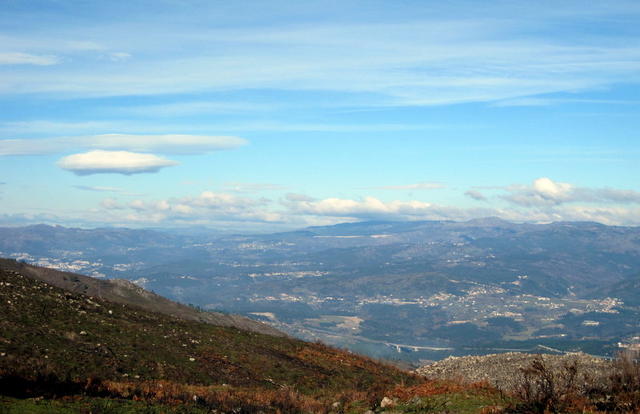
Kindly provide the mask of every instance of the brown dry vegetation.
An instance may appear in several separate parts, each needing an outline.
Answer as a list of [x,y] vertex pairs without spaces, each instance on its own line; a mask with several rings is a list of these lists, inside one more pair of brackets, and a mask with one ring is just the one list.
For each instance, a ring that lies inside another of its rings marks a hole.
[[637,359],[638,355],[634,353],[621,353],[618,357],[610,366],[608,375],[604,377],[600,376],[581,381],[577,364],[565,364],[561,370],[553,370],[540,358],[534,360],[530,366],[521,370],[519,382],[514,394],[516,398],[513,405],[507,409],[506,413],[580,413],[584,412],[597,413],[640,413],[640,364]]

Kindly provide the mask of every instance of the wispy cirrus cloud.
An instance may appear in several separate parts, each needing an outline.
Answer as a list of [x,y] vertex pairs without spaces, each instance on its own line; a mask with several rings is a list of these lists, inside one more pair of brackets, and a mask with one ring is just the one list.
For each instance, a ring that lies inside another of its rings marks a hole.
[[[301,25],[297,12],[282,10],[283,16],[290,15],[277,25],[256,25],[247,11],[228,15],[247,15],[247,21],[235,20],[223,28],[209,29],[183,23],[201,17],[192,15],[170,22],[167,14],[155,16],[145,23],[124,18],[115,28],[104,23],[84,42],[101,46],[110,53],[126,53],[137,57],[117,62],[117,76],[113,76],[114,66],[95,63],[89,71],[84,66],[60,65],[62,70],[36,74],[31,72],[6,74],[0,90],[9,93],[63,93],[86,96],[141,95],[198,92],[204,90],[235,90],[262,89],[292,91],[338,91],[345,94],[367,94],[369,105],[442,105],[467,102],[495,102],[544,94],[593,90],[623,81],[637,84],[640,52],[629,22],[640,14],[631,1],[607,8],[570,1],[561,5],[533,8],[523,2],[478,5],[469,3],[435,7],[428,4],[370,18],[351,18],[336,24],[327,18],[336,10],[314,10]],[[37,35],[14,35],[13,43],[43,53],[68,48],[86,29],[70,23],[63,35],[42,29]],[[618,20],[622,29],[612,34],[611,30],[589,31],[586,38],[584,26]],[[202,15],[218,15],[213,6],[203,6]],[[149,76],[149,65],[154,67],[153,76]],[[142,31],[147,36],[134,36]]]
[[0,156],[21,155],[49,154],[79,149],[120,150],[138,152],[155,152],[177,154],[191,154],[233,149],[247,144],[247,141],[241,138],[229,136],[218,136],[171,134],[144,135],[140,134],[103,134],[88,136],[47,138],[39,139],[8,139],[0,140]]
[[54,55],[39,55],[27,53],[15,52],[0,52],[0,65],[25,65],[46,66],[55,65],[60,63],[60,58]]
[[[6,136],[44,136],[59,135],[54,139],[71,138],[86,138],[110,134],[95,134],[94,131],[116,130],[128,132],[119,135],[137,136],[142,135],[188,135],[186,134],[165,134],[166,130],[182,130],[186,127],[182,124],[163,121],[162,123],[125,120],[106,122],[95,121],[75,122],[67,122],[44,120],[4,122],[0,124],[0,133]],[[188,129],[193,136],[205,136],[211,130],[222,131],[233,134],[239,131],[245,133],[249,131],[274,132],[325,132],[400,131],[433,130],[447,128],[446,124],[417,123],[413,124],[401,123],[304,123],[262,120],[249,120],[238,122],[226,122],[189,125]],[[163,110],[156,114],[153,109],[143,112],[151,118],[166,116],[170,116],[169,111],[165,115]],[[478,128],[478,125],[465,125],[469,129]],[[174,116],[179,117],[188,113],[178,113]],[[229,138],[239,138],[230,135]]]
[[133,196],[138,197],[144,195],[139,192],[131,192],[119,187],[102,186],[80,185],[74,185],[73,187],[80,190],[93,192],[104,193],[112,193],[116,195],[121,195],[131,197]]
[[545,106],[562,104],[566,103],[577,104],[616,105],[640,105],[640,100],[604,99],[567,98],[551,97],[526,97],[524,98],[519,98],[495,102],[492,106],[500,107],[525,106]]
[[185,101],[183,102],[130,106],[116,108],[117,112],[124,114],[139,116],[168,116],[172,117],[189,116],[196,114],[218,114],[256,112],[265,112],[276,108],[277,104],[265,104],[250,102],[238,102],[232,101],[228,102],[222,101]]
[[98,186],[78,185],[73,186],[78,189],[86,191],[99,192],[124,193],[123,189],[115,187]]

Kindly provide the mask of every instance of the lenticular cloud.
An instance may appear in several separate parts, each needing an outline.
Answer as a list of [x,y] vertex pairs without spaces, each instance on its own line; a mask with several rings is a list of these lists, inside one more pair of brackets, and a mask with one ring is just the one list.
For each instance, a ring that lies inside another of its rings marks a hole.
[[97,150],[88,152],[70,155],[59,160],[57,164],[59,167],[72,172],[78,175],[87,175],[105,173],[115,173],[128,175],[142,173],[154,173],[165,167],[173,166],[178,164],[176,161],[168,160],[152,154],[144,154],[125,151],[112,151]]

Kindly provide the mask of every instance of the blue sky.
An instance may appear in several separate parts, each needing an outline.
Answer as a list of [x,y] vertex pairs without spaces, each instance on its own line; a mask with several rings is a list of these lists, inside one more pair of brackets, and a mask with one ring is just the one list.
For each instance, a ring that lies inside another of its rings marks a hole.
[[78,226],[199,226],[240,231],[266,231],[371,219],[411,220],[430,219],[466,220],[487,215],[517,221],[591,220],[616,225],[640,225],[640,2],[619,0],[615,2],[549,1],[310,1],[306,2],[136,1],[118,2],[5,0],[0,7],[0,225],[44,222]]

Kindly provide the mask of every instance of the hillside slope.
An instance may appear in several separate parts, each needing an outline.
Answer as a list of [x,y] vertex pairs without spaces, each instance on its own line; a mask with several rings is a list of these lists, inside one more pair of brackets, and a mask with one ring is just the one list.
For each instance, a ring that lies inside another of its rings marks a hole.
[[230,327],[277,336],[284,336],[285,334],[264,323],[258,322],[242,316],[215,312],[204,312],[167,299],[141,288],[128,280],[120,279],[101,280],[90,277],[68,272],[64,272],[53,269],[29,265],[9,259],[0,259],[0,269],[16,272],[24,276],[39,280],[69,291],[103,299],[116,303],[136,306],[148,311],[161,313],[183,319]]
[[180,319],[162,314],[149,312],[140,308],[68,291],[24,275],[21,271],[2,268],[0,272],[0,359],[0,390],[5,394],[21,396],[36,395],[60,395],[91,392],[104,394],[108,392],[131,397],[143,392],[148,397],[168,392],[180,394],[195,392],[208,395],[217,404],[232,402],[242,404],[265,397],[269,407],[284,388],[300,399],[307,396],[315,401],[335,399],[337,394],[348,392],[358,395],[374,390],[388,389],[401,382],[409,384],[420,382],[416,377],[392,367],[322,345],[308,343],[298,340]]

